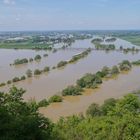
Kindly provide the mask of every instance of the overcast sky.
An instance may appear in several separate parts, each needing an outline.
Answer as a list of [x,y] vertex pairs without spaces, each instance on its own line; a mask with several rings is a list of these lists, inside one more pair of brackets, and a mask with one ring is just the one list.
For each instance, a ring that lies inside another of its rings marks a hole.
[[75,29],[79,30],[94,29],[92,30],[103,29],[140,29],[140,0],[0,0],[0,31],[29,30],[71,30]]

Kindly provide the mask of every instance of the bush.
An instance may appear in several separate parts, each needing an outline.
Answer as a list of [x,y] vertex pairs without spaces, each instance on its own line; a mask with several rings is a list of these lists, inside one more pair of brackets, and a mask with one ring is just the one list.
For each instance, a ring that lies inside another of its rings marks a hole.
[[32,77],[32,72],[29,68],[26,72],[27,77]]
[[101,71],[104,76],[108,75],[110,72],[110,71],[109,67],[105,66],[101,69],[103,70]]
[[107,115],[109,112],[109,111],[113,110],[114,106],[115,107],[117,100],[113,98],[111,98],[106,100],[105,100],[103,105],[100,107],[103,115]]
[[89,74],[87,74],[81,78],[82,79],[77,80],[77,85],[81,87],[82,88],[86,88],[84,87],[89,88],[95,88],[96,86],[94,85],[101,84],[102,83],[102,79],[97,75],[88,73]]
[[9,80],[8,79],[7,84],[11,84],[12,82],[13,81]]
[[23,98],[23,95],[25,91],[22,89],[17,89],[16,87],[12,87],[8,93],[1,93],[0,91],[0,140],[45,140],[46,138],[50,140],[50,134],[52,131],[52,123],[46,118],[42,116],[44,115],[39,114],[38,110],[37,109],[37,105],[35,101],[30,102],[26,102]]
[[34,75],[40,75],[41,74],[41,70],[37,69],[34,71]]
[[30,57],[29,62],[32,62],[33,60],[33,58],[31,58]]
[[103,72],[99,71],[95,74],[98,76],[102,78],[105,77],[106,74]]
[[113,66],[111,70],[111,74],[119,74],[119,68],[117,66]]
[[36,55],[34,59],[36,61],[41,59],[41,56],[40,55]]
[[16,82],[20,81],[20,78],[16,77],[15,78],[14,77],[12,81],[14,82]]
[[23,76],[19,79],[21,80],[25,80],[26,78],[27,77]]
[[67,63],[67,61],[60,61],[57,65],[58,68],[65,66]]
[[81,95],[82,90],[83,92],[82,88],[81,88],[78,86],[68,86],[67,88],[62,91],[62,95],[64,96],[68,96],[72,95],[73,96],[77,95]]
[[46,99],[44,99],[42,100],[38,103],[39,108],[40,107],[45,107],[49,105],[49,103]]
[[124,60],[123,62],[119,64],[119,67],[121,71],[126,71],[130,70],[132,66],[131,65],[131,64],[128,60]]
[[49,101],[50,103],[57,102],[62,102],[62,100],[63,100],[61,96],[55,95],[51,97],[50,97]]
[[50,69],[47,65],[43,70],[45,72],[51,71],[50,70]]
[[5,83],[1,83],[0,86],[1,87],[5,86],[6,84]]
[[86,112],[87,116],[93,116],[91,117],[100,116],[101,115],[101,111],[99,105],[95,103],[91,104],[88,108]]
[[17,59],[14,61],[14,65],[16,65],[28,63],[28,59],[24,58],[25,59]]
[[48,54],[45,54],[42,56],[47,57],[48,57]]

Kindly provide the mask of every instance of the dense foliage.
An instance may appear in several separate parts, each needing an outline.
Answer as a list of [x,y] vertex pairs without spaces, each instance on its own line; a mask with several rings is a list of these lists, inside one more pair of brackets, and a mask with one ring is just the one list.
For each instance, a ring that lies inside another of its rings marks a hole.
[[62,93],[63,96],[73,95],[73,96],[77,95],[81,95],[82,90],[83,91],[81,87],[77,86],[69,86],[63,90]]
[[140,115],[139,111],[140,107],[140,101],[137,96],[130,94],[119,100],[111,99],[107,100],[101,107],[97,104],[93,104],[88,108],[87,113],[87,117],[83,117],[82,115],[78,117],[77,116],[69,117],[66,119],[60,119],[56,125],[54,126],[52,134],[53,138],[53,140],[139,140],[140,138]]
[[13,65],[16,65],[28,63],[28,59],[24,58],[25,59],[17,59],[15,60]]
[[0,91],[0,140],[42,140],[49,139],[52,127],[52,126],[50,122],[47,118],[45,118],[38,113],[36,109],[32,109],[34,108],[33,103],[31,104],[27,102],[24,101],[22,97],[25,91],[22,89],[18,89],[15,87],[14,87],[10,89],[9,93],[1,93]]
[[57,65],[58,68],[62,67],[66,65],[67,65],[67,61],[60,61]]
[[130,62],[128,60],[124,60],[124,61],[120,63],[119,67],[121,71],[126,71],[130,70],[132,66]]
[[49,101],[50,103],[57,102],[62,102],[62,100],[63,100],[61,96],[57,95],[53,95],[55,96],[50,97]]
[[34,59],[36,61],[41,59],[41,56],[40,55],[36,55]]

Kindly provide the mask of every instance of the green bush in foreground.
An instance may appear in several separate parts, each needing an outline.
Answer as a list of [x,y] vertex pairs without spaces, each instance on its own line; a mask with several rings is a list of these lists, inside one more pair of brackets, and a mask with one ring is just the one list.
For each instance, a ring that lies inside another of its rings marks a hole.
[[101,106],[95,103],[91,105],[88,109],[88,116],[86,117],[79,116],[79,117],[75,116],[69,117],[64,119],[64,118],[60,119],[56,124],[53,129],[52,134],[54,140],[128,140],[130,139],[135,140],[139,140],[140,136],[140,111],[139,113],[140,105],[140,101],[138,97],[134,95],[130,94],[121,99],[117,100],[113,99],[110,99],[107,101]]
[[0,92],[0,140],[44,140],[49,139],[51,138],[52,126],[51,122],[40,114],[38,112],[35,108],[34,110],[34,104],[36,104],[32,102],[32,103],[25,102],[23,99],[23,95],[25,91],[22,89],[17,89],[16,87],[12,87],[9,92],[10,93],[4,93]]
[[116,100],[112,98],[105,101],[101,106],[95,103],[89,106],[87,110],[87,116],[80,115],[78,116],[73,116],[59,119],[59,121],[53,124],[49,120],[38,113],[38,107],[43,106],[47,106],[48,104],[47,99],[43,100],[38,103],[34,100],[27,101],[26,103],[23,99],[23,95],[26,91],[22,89],[17,89],[16,87],[12,87],[8,93],[0,92],[0,140],[130,140],[139,140],[140,136],[140,103],[139,92],[137,92],[137,96],[133,94],[130,94],[120,99]]

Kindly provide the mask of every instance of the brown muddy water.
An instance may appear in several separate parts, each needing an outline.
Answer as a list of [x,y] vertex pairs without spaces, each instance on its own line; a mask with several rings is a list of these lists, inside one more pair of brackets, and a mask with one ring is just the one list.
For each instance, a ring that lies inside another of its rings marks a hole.
[[[97,51],[93,50],[88,56],[84,58],[73,64],[69,64],[62,69],[58,69],[52,70],[49,73],[45,73],[39,76],[36,76],[17,83],[15,85],[23,88],[27,91],[24,96],[25,100],[32,98],[34,98],[38,101],[42,99],[47,98],[55,94],[59,94],[63,89],[69,85],[75,84],[76,80],[83,76],[84,74],[89,73],[94,73],[101,69],[104,66],[108,66],[110,67],[117,64],[123,60],[127,59],[131,61],[140,59],[140,53],[134,53],[136,54],[131,53],[125,54],[121,52],[117,51],[112,51],[108,52],[102,51]],[[24,50],[20,50],[0,49],[0,83],[10,80],[16,76],[20,76],[24,75],[27,69],[31,69],[31,70],[44,68],[46,65],[51,67],[56,66],[59,61],[63,60],[67,60],[71,59],[74,55],[82,52],[83,50],[77,49],[80,48],[85,49],[90,47],[94,47],[94,45],[90,43],[91,39],[87,40],[83,40],[79,41],[79,40],[72,44],[71,49],[62,50],[58,50],[55,54],[50,51],[44,51]],[[140,67],[136,67],[128,74],[124,75],[120,75],[116,80],[112,80],[106,81],[102,84],[100,89],[96,91],[89,90],[82,96],[70,97],[66,97],[63,103],[53,104],[46,108],[42,108],[41,112],[50,118],[54,120],[58,119],[61,116],[66,116],[79,113],[85,111],[89,105],[93,102],[102,103],[106,99],[112,97],[116,98],[120,97],[129,92],[133,90],[140,89],[140,77],[139,79]],[[39,54],[42,56],[47,53],[49,56],[42,59],[39,63],[35,62],[24,65],[21,65],[17,67],[9,66],[10,63],[13,63],[14,60],[18,58],[34,58],[35,55]],[[115,43],[119,47],[120,45],[128,47],[132,47],[133,45],[126,41],[117,39]],[[8,86],[2,87],[1,86],[0,91],[7,91],[12,85]]]
[[87,89],[84,93],[83,95],[77,96],[72,96],[64,97],[64,101],[61,103],[54,103],[50,105],[46,108],[40,108],[40,113],[44,114],[45,116],[49,118],[55,122],[56,121],[61,117],[65,117],[76,114],[81,114],[81,113],[85,114],[86,110],[87,110],[88,106],[94,103],[102,104],[104,101],[105,100],[109,98],[116,98],[116,99],[121,97],[136,90],[140,89],[140,79],[138,75],[139,75],[140,71],[140,67],[135,67],[127,74],[121,74],[117,77],[115,79],[111,79],[104,81],[100,88],[99,88],[95,90],[91,89]]

